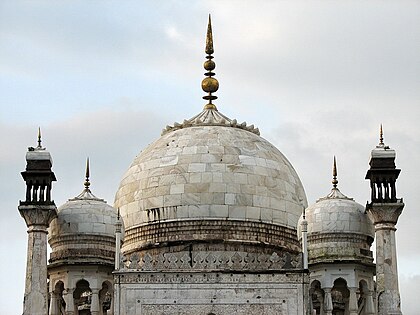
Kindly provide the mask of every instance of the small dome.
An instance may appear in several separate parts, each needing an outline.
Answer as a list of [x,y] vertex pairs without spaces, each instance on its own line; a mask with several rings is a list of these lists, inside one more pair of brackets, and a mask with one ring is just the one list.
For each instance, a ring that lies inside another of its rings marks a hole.
[[[314,204],[308,207],[305,211],[306,218],[308,225],[308,241],[309,259],[310,263],[324,261],[361,259],[370,262],[373,260],[370,248],[374,238],[374,226],[366,213],[364,207],[340,192],[338,188],[333,188],[330,194],[323,198],[321,198]],[[299,220],[298,229],[299,238],[301,238],[301,224],[304,218],[301,216]]]
[[114,264],[115,242],[115,225],[117,218],[117,213],[115,209],[109,205],[104,200],[94,196],[87,187],[77,197],[70,199],[64,204],[58,208],[58,217],[51,222],[49,230],[49,243],[52,249],[50,257],[50,263],[70,262],[77,263],[89,263],[90,260],[104,264]]

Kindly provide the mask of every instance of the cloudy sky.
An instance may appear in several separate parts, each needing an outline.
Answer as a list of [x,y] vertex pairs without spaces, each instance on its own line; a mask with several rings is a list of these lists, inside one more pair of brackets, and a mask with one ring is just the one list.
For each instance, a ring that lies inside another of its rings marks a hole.
[[331,185],[331,167],[333,155],[337,156],[341,191],[364,205],[369,197],[369,184],[364,178],[367,169],[370,151],[378,142],[379,123],[384,124],[385,142],[397,151],[397,164],[402,170],[397,186],[398,196],[403,197],[406,205],[398,224],[397,239],[400,288],[402,296],[402,307],[405,315],[418,315],[418,284],[420,280],[420,237],[415,236],[420,218],[418,189],[420,146],[420,1],[82,1],[5,1],[0,2],[0,158],[0,208],[4,219],[0,220],[1,293],[0,314],[10,315],[22,313],[27,240],[26,225],[17,210],[18,200],[23,199],[25,188],[20,172],[24,170],[26,147],[36,145],[37,128],[41,125],[44,144],[52,154],[57,181],[52,192],[57,206],[77,195],[83,188],[85,158],[90,156],[92,191],[111,204],[123,174],[139,151],[158,137],[163,126],[191,117],[200,111],[204,103],[200,86],[203,73],[205,35],[208,12],[212,14],[215,48],[216,76],[220,83],[217,106],[226,116],[258,126],[263,136],[279,148],[293,164],[303,183],[310,203],[329,192]]

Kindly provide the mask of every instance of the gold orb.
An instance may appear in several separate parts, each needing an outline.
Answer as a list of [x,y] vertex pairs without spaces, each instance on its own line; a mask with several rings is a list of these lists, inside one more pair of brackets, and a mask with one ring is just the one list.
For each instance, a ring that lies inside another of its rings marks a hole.
[[215,64],[212,60],[208,60],[204,62],[204,69],[208,71],[211,71],[215,69]]
[[218,82],[215,78],[210,77],[206,77],[208,78],[203,79],[202,84],[201,83],[203,91],[207,92],[208,93],[213,93],[217,91],[219,87],[219,83]]

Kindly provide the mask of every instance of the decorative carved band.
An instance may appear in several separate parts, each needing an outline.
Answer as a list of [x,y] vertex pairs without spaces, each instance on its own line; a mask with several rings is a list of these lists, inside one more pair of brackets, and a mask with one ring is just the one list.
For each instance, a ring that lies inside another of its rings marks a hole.
[[62,235],[55,235],[50,237],[48,241],[50,245],[53,249],[57,246],[67,246],[72,244],[76,244],[81,245],[79,244],[90,245],[96,245],[109,246],[113,248],[115,247],[115,238],[110,236],[90,234],[66,234]]
[[188,220],[162,221],[143,225],[126,230],[125,235],[123,249],[123,253],[127,253],[144,248],[148,248],[154,246],[165,246],[169,242],[180,242],[197,241],[202,240],[207,242],[216,241],[229,241],[233,242],[238,241],[244,242],[269,244],[275,246],[279,246],[295,252],[300,251],[300,245],[297,238],[296,230],[282,226],[268,223],[234,220],[201,219],[203,220]]
[[333,243],[339,242],[356,243],[367,244],[370,246],[373,242],[373,238],[365,235],[353,233],[334,233],[331,232],[327,233],[311,233],[308,237],[308,244],[312,245],[321,243],[330,242],[335,242]]
[[283,272],[279,273],[271,271],[255,274],[222,272],[168,272],[164,273],[144,272],[132,271],[126,272],[114,272],[114,283],[125,284],[147,284],[156,283],[160,284],[165,283],[178,283],[176,284],[195,283],[201,284],[210,283],[244,283],[255,282],[257,277],[257,282],[261,284],[262,283],[286,284],[288,289],[295,289],[302,284],[302,280],[306,285],[308,282],[308,276],[300,271]]
[[96,249],[92,248],[79,248],[75,249],[73,248],[71,249],[67,249],[55,251],[50,254],[49,263],[55,263],[61,260],[69,261],[70,260],[78,261],[81,260],[88,261],[92,259],[99,263],[99,260],[114,265],[114,260],[115,254],[114,250],[108,250],[97,248]]
[[393,203],[371,203],[367,205],[367,211],[371,219],[375,225],[381,223],[390,223],[394,225],[396,224],[401,213],[404,207],[404,204],[400,198],[399,202]]
[[272,251],[269,253],[237,251],[210,251],[206,250],[192,251],[185,250],[178,252],[161,252],[156,255],[151,254],[147,251],[142,253],[134,253],[125,261],[121,262],[122,270],[160,271],[177,270],[238,270],[256,271],[261,270],[281,270],[302,269],[302,262],[301,253],[292,254],[288,252]]

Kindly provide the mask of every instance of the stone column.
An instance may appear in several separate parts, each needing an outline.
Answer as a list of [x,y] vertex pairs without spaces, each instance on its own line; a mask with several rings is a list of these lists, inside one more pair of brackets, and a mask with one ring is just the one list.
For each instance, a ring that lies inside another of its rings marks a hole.
[[50,222],[56,215],[56,209],[55,205],[20,205],[18,208],[21,215],[25,220],[28,227],[27,265],[26,270],[25,289],[23,311],[23,315],[44,315],[48,313],[48,299],[47,276],[47,229]]
[[331,288],[323,288],[324,292],[325,292],[324,301],[324,314],[327,315],[332,315],[333,307],[333,305],[331,293]]
[[113,310],[113,314],[116,315],[121,315],[120,310],[120,275],[114,275],[114,281],[113,300],[113,304],[112,302]]
[[373,203],[368,208],[368,212],[375,225],[376,243],[376,271],[378,315],[401,315],[399,287],[398,282],[397,260],[395,234],[396,229],[395,226],[405,204],[397,202],[398,203]]
[[350,288],[349,289],[350,293],[349,300],[349,315],[358,315],[358,310],[357,293],[357,289],[359,288],[352,287]]
[[91,307],[90,312],[91,310],[91,315],[100,315],[101,306],[100,305],[99,293],[99,289],[98,289],[94,288],[96,289],[91,289],[92,293],[91,300]]
[[59,312],[57,297],[56,293],[54,291],[50,293],[50,300],[49,315],[60,315]]
[[63,292],[63,297],[66,304],[66,310],[65,314],[68,315],[74,315],[74,302],[73,295],[74,289],[68,289]]
[[106,315],[114,315],[114,294],[112,294],[111,301],[110,309],[108,311]]
[[365,315],[374,315],[375,313],[375,309],[373,299],[373,292],[369,290],[370,291],[366,292],[365,303]]

